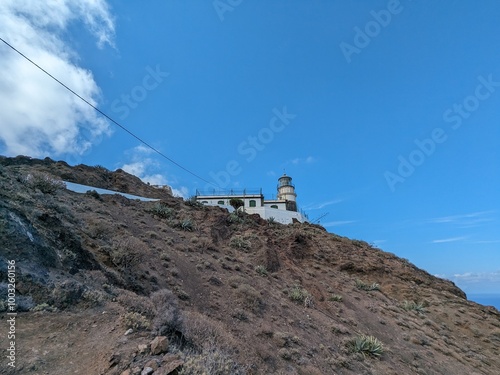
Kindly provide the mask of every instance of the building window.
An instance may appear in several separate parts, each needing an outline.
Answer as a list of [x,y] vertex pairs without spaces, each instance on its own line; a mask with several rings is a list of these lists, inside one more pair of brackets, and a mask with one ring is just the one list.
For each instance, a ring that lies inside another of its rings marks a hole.
[[200,203],[204,204],[208,204],[208,201],[203,201]]
[[272,205],[269,207],[273,208],[278,209],[278,206],[276,205]]
[[252,207],[256,207],[256,201],[254,200],[250,200],[249,202],[249,206]]
[[221,201],[218,201],[219,206],[220,205],[224,205],[224,201],[223,200],[219,200]]

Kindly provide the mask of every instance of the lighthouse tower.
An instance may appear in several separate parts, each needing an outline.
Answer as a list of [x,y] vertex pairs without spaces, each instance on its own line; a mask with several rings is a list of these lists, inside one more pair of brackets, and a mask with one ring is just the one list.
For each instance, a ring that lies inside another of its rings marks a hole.
[[277,200],[286,200],[286,209],[289,211],[297,211],[296,197],[297,195],[295,192],[295,187],[292,182],[292,178],[288,176],[284,173],[278,180],[277,193]]

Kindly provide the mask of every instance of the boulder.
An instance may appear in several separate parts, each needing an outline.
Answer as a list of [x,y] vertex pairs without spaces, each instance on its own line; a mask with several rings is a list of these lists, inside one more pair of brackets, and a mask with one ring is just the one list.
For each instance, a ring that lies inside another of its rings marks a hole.
[[145,364],[145,368],[149,367],[153,369],[155,371],[157,370],[159,366],[157,361],[153,359],[149,361]]
[[152,341],[150,345],[151,347],[151,353],[152,355],[156,355],[167,352],[169,343],[167,337],[163,336],[158,336]]
[[138,352],[139,354],[143,354],[148,351],[149,346],[146,344],[139,344],[138,347]]

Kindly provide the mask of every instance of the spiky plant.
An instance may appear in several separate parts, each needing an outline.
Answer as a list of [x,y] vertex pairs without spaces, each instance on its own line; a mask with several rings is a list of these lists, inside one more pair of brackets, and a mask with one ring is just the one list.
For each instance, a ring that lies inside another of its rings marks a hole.
[[384,353],[384,348],[382,342],[375,337],[370,335],[359,335],[347,343],[348,346],[352,353],[359,353],[366,357],[367,355],[375,357],[379,357]]

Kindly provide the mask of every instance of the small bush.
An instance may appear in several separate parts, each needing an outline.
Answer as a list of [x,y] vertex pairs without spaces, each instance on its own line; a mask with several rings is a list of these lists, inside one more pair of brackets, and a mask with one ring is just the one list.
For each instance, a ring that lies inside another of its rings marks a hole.
[[138,313],[133,312],[129,312],[123,316],[123,321],[126,328],[130,328],[134,330],[145,330],[149,328],[151,323],[150,322],[146,317]]
[[26,184],[33,189],[39,189],[42,193],[47,194],[56,194],[57,190],[66,188],[64,182],[55,179],[46,174],[28,174],[25,179]]
[[122,290],[118,295],[116,299],[118,303],[127,309],[128,312],[133,312],[138,313],[144,316],[149,319],[151,319],[155,316],[156,312],[155,307],[151,299],[143,296],[138,295],[130,291]]
[[379,357],[383,354],[384,350],[382,342],[373,336],[360,335],[353,339],[354,340],[349,341],[347,345],[351,352],[355,353],[359,353],[366,357],[367,355],[375,357]]
[[309,295],[309,293],[299,285],[294,285],[288,292],[288,296],[291,301],[298,303],[304,303]]
[[186,199],[184,203],[189,206],[196,207],[201,207],[205,206],[201,203],[197,201],[196,196],[192,196],[187,199]]
[[177,332],[181,332],[183,327],[183,319],[178,306],[177,297],[169,290],[163,289],[155,292],[151,295],[151,300],[155,308],[155,316],[153,320],[153,330],[156,335],[169,335],[174,334]]
[[100,194],[95,190],[89,190],[87,191],[86,191],[85,195],[92,197],[98,200],[102,201],[102,198]]
[[336,302],[341,302],[343,301],[343,297],[340,295],[335,294],[333,295],[328,298],[329,301]]
[[193,231],[194,229],[194,224],[191,219],[187,218],[183,220],[179,223],[180,228],[185,231]]
[[244,222],[244,218],[239,215],[237,211],[230,213],[227,219],[228,222],[237,224],[242,223]]
[[175,293],[179,299],[185,301],[190,299],[190,297],[188,293],[180,287],[175,285],[174,290]]
[[234,343],[229,339],[225,327],[219,322],[211,319],[197,312],[186,312],[184,316],[185,320],[183,331],[184,338],[193,349],[200,351],[210,349],[214,347],[225,349],[229,349],[234,347]]
[[405,300],[402,305],[402,308],[407,311],[414,311],[420,314],[424,314],[426,312],[425,308],[424,303],[420,302],[418,303],[414,301],[407,301]]
[[267,276],[268,274],[268,272],[265,266],[261,265],[257,265],[259,266],[255,267],[255,271],[260,275],[263,276]]
[[230,246],[234,248],[241,249],[249,249],[251,246],[251,242],[246,239],[242,236],[236,235],[237,236],[233,236],[230,241]]
[[82,297],[84,301],[86,301],[88,305],[92,306],[92,307],[101,305],[101,304],[105,299],[105,294],[97,290],[92,290],[88,289],[83,292]]
[[240,321],[247,321],[249,320],[247,315],[245,311],[241,309],[238,309],[233,312],[232,317]]
[[157,203],[151,208],[150,212],[151,212],[156,216],[167,219],[171,218],[175,216],[175,213],[173,209],[169,207],[165,204],[160,202],[161,203]]
[[235,292],[237,296],[239,301],[244,307],[253,312],[257,314],[261,312],[265,308],[265,304],[262,298],[260,293],[254,288],[248,284],[243,283],[239,285]]
[[46,303],[42,303],[37,305],[30,310],[33,312],[42,311],[55,312],[59,310],[57,308]]
[[131,238],[114,243],[110,251],[110,257],[113,264],[124,269],[132,268],[140,263],[147,252],[147,248],[145,244],[141,241],[135,237],[131,237]]
[[380,285],[376,283],[368,284],[358,279],[357,281],[356,279],[356,287],[361,290],[370,291],[376,291],[380,290]]
[[164,261],[169,262],[171,260],[170,253],[169,251],[163,250],[160,254],[160,259]]
[[224,351],[214,347],[210,349],[206,349],[199,353],[193,352],[186,355],[184,359],[184,363],[178,375],[242,375],[246,373],[237,362],[236,362]]
[[267,220],[268,224],[271,225],[275,224],[276,223],[276,219],[273,217],[269,217]]
[[113,230],[112,226],[111,226],[106,223],[102,221],[93,220],[89,220],[86,226],[88,230],[86,230],[89,236],[94,239],[99,239],[103,240],[109,238]]
[[55,285],[52,291],[50,300],[48,301],[50,304],[62,309],[75,305],[82,299],[83,294],[85,290],[84,286],[80,283],[76,281],[72,280],[67,280],[62,282]]

